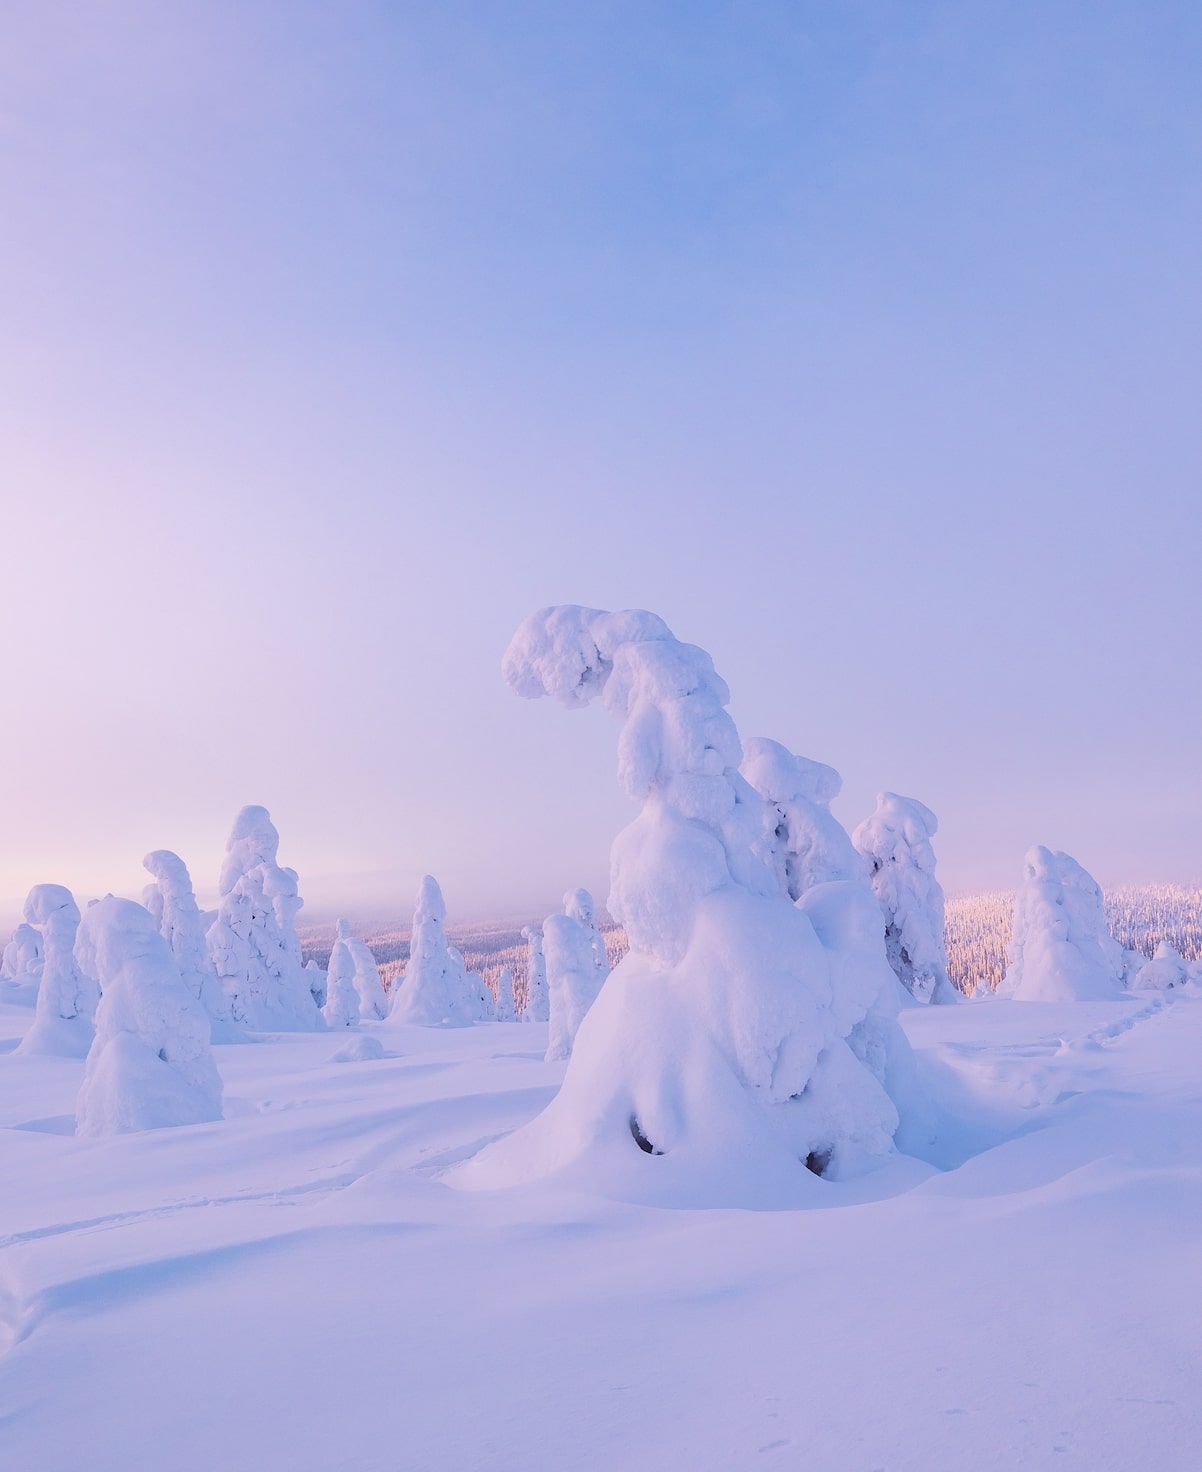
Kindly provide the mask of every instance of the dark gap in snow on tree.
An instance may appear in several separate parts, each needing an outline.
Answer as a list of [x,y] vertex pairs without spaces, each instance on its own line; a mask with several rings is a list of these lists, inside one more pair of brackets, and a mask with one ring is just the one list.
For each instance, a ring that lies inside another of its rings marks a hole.
[[811,1151],[806,1157],[805,1165],[808,1170],[818,1176],[823,1176],[829,1166],[832,1153],[831,1149]]
[[636,1117],[632,1115],[630,1119],[630,1128],[632,1136],[639,1148],[645,1153],[658,1156],[663,1154],[663,1151],[655,1147],[652,1143],[643,1133]]

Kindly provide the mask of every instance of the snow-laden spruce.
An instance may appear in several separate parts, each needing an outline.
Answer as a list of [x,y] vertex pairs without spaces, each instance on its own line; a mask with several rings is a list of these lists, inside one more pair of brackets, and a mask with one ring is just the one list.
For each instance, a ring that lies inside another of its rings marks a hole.
[[479,1018],[480,1004],[459,952],[448,945],[445,933],[446,906],[439,885],[431,875],[422,879],[418,893],[410,942],[410,954],[403,976],[394,983],[390,1016],[393,1020],[430,1026],[467,1026]]
[[1188,978],[1189,967],[1176,949],[1166,941],[1161,940],[1157,945],[1152,959],[1144,961],[1128,983],[1132,991],[1164,991],[1183,985]]
[[220,901],[217,919],[206,934],[209,953],[230,1005],[234,1020],[252,1029],[270,1031],[319,1029],[324,1027],[303,963],[294,917],[303,904],[298,893],[296,872],[277,865],[279,836],[265,808],[248,805],[237,815],[219,880]]
[[830,811],[830,803],[841,791],[842,779],[834,767],[792,754],[784,745],[766,738],[751,738],[743,742],[742,776],[772,807],[775,817],[773,848],[780,886],[795,901],[816,884],[862,878],[863,864],[848,834]]
[[610,976],[581,1024],[560,1092],[541,1116],[457,1169],[456,1180],[465,1186],[494,1186],[570,1170],[590,1187],[703,1199],[779,1199],[805,1189],[810,1172],[841,1174],[889,1152],[900,1119],[889,1089],[905,1087],[911,1056],[896,1020],[897,986],[881,952],[879,908],[862,880],[817,884],[796,906],[781,888],[770,845],[777,815],[738,772],[743,750],[725,706],[730,695],[705,651],[679,641],[655,614],[559,607],[537,612],[520,627],[504,659],[504,674],[516,693],[579,707],[598,697],[621,722],[618,777],[642,811],[612,845],[609,911],[627,931],[631,950]]
[[883,913],[887,956],[895,974],[912,997],[924,1002],[951,1003],[961,1000],[947,973],[944,894],[935,875],[936,862],[931,840],[938,827],[936,816],[921,802],[888,792],[878,794],[875,812],[852,832],[852,841],[867,867],[870,881]]
[[189,872],[183,860],[170,850],[155,850],[144,856],[143,865],[155,881],[144,890],[143,901],[168,944],[185,985],[201,1004],[210,1019],[212,1040],[216,1042],[232,1041],[241,1037],[241,1032],[233,1020],[229,1004],[209,955],[204,918],[198,906]]
[[548,916],[543,925],[543,954],[549,999],[549,1038],[546,1061],[560,1061],[570,1057],[574,1040],[582,1020],[595,1001],[609,972],[604,943],[596,926],[592,895],[585,889],[573,889],[564,895],[564,914]]
[[360,1005],[356,979],[355,961],[346,939],[346,921],[340,920],[326,971],[326,998],[323,1008],[323,1015],[328,1026],[334,1029],[357,1026],[360,1019]]
[[99,998],[99,984],[77,964],[74,949],[81,914],[69,889],[56,884],[39,884],[30,891],[24,907],[24,921],[40,933],[43,959],[34,1024],[17,1049],[22,1053],[85,1057],[94,1037],[93,1018]]
[[43,951],[41,935],[33,925],[23,922],[15,927],[8,942],[5,946],[0,964],[0,976],[4,984],[0,991],[4,999],[26,1005],[35,1005],[43,967]]
[[481,972],[470,970],[467,966],[461,951],[454,947],[450,947],[449,952],[452,958],[462,969],[465,979],[466,987],[471,1000],[472,1015],[474,1020],[485,1021],[495,1020],[495,1001],[493,993]]
[[523,1021],[536,1022],[547,1022],[549,1018],[549,996],[542,933],[538,928],[526,927],[521,933],[527,944],[527,981],[524,1004],[521,1016]]
[[388,1000],[374,955],[365,943],[351,934],[349,922],[345,919],[338,919],[336,931],[336,942],[344,946],[351,959],[354,970],[354,982],[359,1001],[359,1016],[364,1019],[378,1020],[387,1017],[389,1008]]
[[512,971],[505,967],[500,973],[497,980],[494,1013],[494,1019],[498,1022],[511,1022],[516,1020],[513,977]]
[[79,964],[99,977],[102,993],[96,1015],[95,1037],[89,1052],[76,1109],[76,1134],[93,1136],[213,1121],[222,1118],[222,1084],[211,1053],[209,1016],[183,980],[171,950],[149,911],[132,901],[109,896],[89,907],[80,924],[76,947]]
[[1022,884],[1015,897],[1012,939],[1007,951],[1008,967],[996,994],[1018,1000],[1057,1002],[1113,999],[1122,996],[1123,950],[1109,932],[1101,889],[1089,873],[1070,855],[1038,845],[1026,852]]

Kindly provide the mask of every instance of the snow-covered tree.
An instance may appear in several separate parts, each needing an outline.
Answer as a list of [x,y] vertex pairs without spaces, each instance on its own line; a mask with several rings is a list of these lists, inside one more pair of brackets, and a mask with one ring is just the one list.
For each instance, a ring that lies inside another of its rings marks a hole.
[[232,1017],[229,1001],[219,982],[209,954],[204,919],[196,901],[190,874],[183,860],[171,851],[155,850],[143,857],[143,865],[154,878],[154,883],[146,887],[143,896],[145,905],[168,944],[185,985],[198,1000],[210,1019],[213,1042],[231,1041],[241,1035]]
[[419,887],[410,942],[410,956],[403,976],[394,984],[390,1017],[396,1021],[432,1026],[467,1026],[479,1016],[479,1003],[459,953],[448,945],[445,933],[446,906],[440,889],[434,878],[427,874]]
[[830,811],[830,803],[840,792],[843,780],[833,767],[795,755],[778,742],[763,738],[751,738],[743,742],[744,757],[739,770],[748,783],[771,805],[772,848],[782,890],[795,901],[816,884],[861,878],[863,865],[848,834]]
[[1174,947],[1162,939],[1156,946],[1153,958],[1140,967],[1129,983],[1131,989],[1137,991],[1164,991],[1180,986],[1188,979],[1188,966]]
[[279,836],[265,808],[248,805],[237,815],[219,880],[220,901],[218,917],[207,933],[209,953],[236,1021],[257,1030],[312,1030],[324,1027],[302,960],[294,917],[303,903],[298,894],[296,873],[277,864]]
[[[863,883],[828,883],[808,892],[804,910],[781,894],[767,841],[772,828],[764,801],[738,773],[743,750],[725,707],[730,694],[703,650],[680,642],[653,614],[560,607],[535,614],[518,630],[503,663],[506,679],[520,696],[552,695],[571,708],[599,697],[620,721],[619,776],[642,812],[613,844],[608,910],[627,931],[631,950],[609,977],[576,1036],[562,1089],[543,1115],[458,1168],[462,1184],[483,1187],[574,1168],[644,1192],[656,1181],[701,1200],[709,1193],[770,1195],[802,1189],[806,1170],[838,1174],[889,1151],[900,1119],[888,1088],[902,1089],[910,1054],[896,1019],[897,987],[880,954],[879,910]],[[663,1154],[652,1177],[643,1162]]]
[[543,926],[543,950],[549,999],[549,1042],[545,1060],[558,1061],[569,1058],[580,1023],[596,999],[609,972],[604,944],[595,923],[593,902],[588,890],[574,889],[564,895],[564,914],[548,917]]
[[527,985],[524,1007],[521,1015],[523,1021],[544,1022],[549,1021],[549,998],[542,933],[536,928],[526,926],[521,933],[527,944]]
[[374,955],[365,943],[351,934],[349,923],[346,919],[338,919],[336,932],[337,942],[345,947],[352,960],[354,968],[354,981],[359,1000],[359,1016],[365,1019],[383,1019],[388,1015],[389,1005]]
[[482,974],[477,971],[469,970],[461,951],[454,947],[448,947],[452,959],[461,969],[464,975],[466,988],[471,1000],[471,1006],[474,1020],[485,1021],[495,1020],[495,1004],[493,994]]
[[324,1008],[327,997],[327,979],[326,974],[314,959],[310,958],[304,965],[305,976],[315,1005],[319,1010]]
[[37,929],[41,937],[43,960],[34,1024],[19,1046],[19,1052],[79,1057],[87,1055],[94,1035],[93,1018],[99,997],[98,982],[81,970],[73,951],[81,916],[69,889],[55,884],[39,884],[30,891],[24,907],[24,921]]
[[356,985],[355,960],[343,935],[344,922],[340,920],[338,932],[330,955],[326,976],[326,999],[322,1014],[330,1028],[342,1028],[356,1026],[360,1018],[359,994]]
[[943,891],[935,875],[935,855],[930,841],[937,830],[937,817],[917,800],[886,792],[878,795],[875,812],[855,829],[851,839],[867,866],[870,882],[883,912],[887,956],[896,976],[910,994],[921,1002],[956,1003],[960,997],[948,978]]
[[222,1086],[210,1045],[210,1018],[182,979],[169,946],[148,910],[132,901],[109,896],[89,907],[79,927],[76,951],[79,964],[99,976],[102,992],[96,1015],[96,1027],[76,1108],[77,1134],[92,1136],[205,1122],[222,1118]]
[[497,981],[494,1019],[498,1022],[513,1022],[516,1018],[512,970],[505,968],[500,973]]
[[1062,852],[1054,852],[1041,845],[1033,847],[1025,855],[1023,882],[1015,897],[1012,941],[1007,951],[1008,967],[998,995],[1026,1001],[1104,1000],[1121,996],[1122,949],[1109,933],[1100,887],[1076,860]]
[[0,973],[5,985],[1,990],[7,999],[29,1004],[35,1002],[43,967],[43,952],[41,935],[33,925],[22,922],[15,927],[3,952]]

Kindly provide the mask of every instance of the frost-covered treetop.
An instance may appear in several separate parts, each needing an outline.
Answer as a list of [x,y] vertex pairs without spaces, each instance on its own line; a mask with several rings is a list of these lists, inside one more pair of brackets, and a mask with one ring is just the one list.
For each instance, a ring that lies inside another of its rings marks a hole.
[[24,918],[27,923],[41,928],[49,926],[73,930],[80,922],[81,914],[70,890],[57,884],[44,883],[36,885],[29,891],[24,908]]
[[612,857],[609,911],[627,930],[631,943],[674,965],[688,944],[684,923],[697,899],[732,882],[757,894],[775,893],[763,804],[737,771],[743,753],[735,725],[724,708],[730,695],[706,651],[676,639],[661,618],[643,611],[606,612],[574,606],[541,609],[519,627],[502,662],[505,679],[516,693],[529,697],[551,695],[569,707],[581,707],[600,695],[609,713],[624,721],[618,744],[618,777],[628,796],[644,804],[642,816],[619,838]]
[[434,877],[426,874],[421,881],[417,897],[414,916],[414,929],[431,925],[441,926],[445,920],[447,911],[444,898],[439,885]]
[[871,858],[886,860],[896,857],[903,849],[908,851],[908,859],[920,869],[932,873],[937,862],[930,841],[938,829],[938,821],[934,813],[918,800],[888,792],[878,793],[876,810],[853,831],[852,840],[858,850]]
[[226,856],[220,873],[219,890],[223,896],[229,894],[242,876],[261,864],[276,865],[279,845],[279,834],[271,820],[268,810],[259,805],[248,805],[240,810],[236,817],[226,848]]
[[842,778],[836,769],[826,764],[796,755],[779,742],[764,737],[752,737],[744,739],[742,773],[760,793],[775,803],[785,805],[801,800],[827,806],[842,790]]

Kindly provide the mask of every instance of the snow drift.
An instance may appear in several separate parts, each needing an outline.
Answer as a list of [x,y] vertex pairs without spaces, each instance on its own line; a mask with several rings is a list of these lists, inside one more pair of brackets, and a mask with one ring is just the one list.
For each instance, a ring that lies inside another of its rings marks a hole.
[[809,913],[782,891],[770,844],[776,815],[737,770],[743,755],[736,728],[724,708],[730,695],[705,651],[677,640],[659,617],[640,611],[608,613],[571,606],[543,610],[526,620],[513,639],[502,666],[510,687],[523,696],[553,695],[570,708],[599,698],[621,722],[618,778],[642,811],[612,845],[609,911],[628,933],[631,950],[610,976],[579,1028],[561,1091],[541,1116],[456,1169],[453,1179],[469,1187],[496,1186],[574,1170],[589,1187],[639,1193],[750,1198],[808,1189],[814,1174],[845,1174],[890,1151],[900,1116],[888,1088],[903,1089],[910,1054],[895,1018],[896,986],[879,952],[879,913],[862,883],[833,881],[808,892]]
[[95,1038],[89,1051],[76,1111],[77,1134],[94,1136],[211,1121],[222,1118],[222,1087],[210,1047],[210,1018],[185,984],[168,945],[148,910],[132,901],[109,896],[89,907],[80,925],[76,949],[80,964],[99,976],[102,993],[96,1016]]

